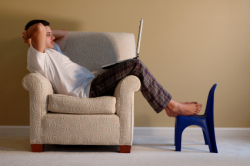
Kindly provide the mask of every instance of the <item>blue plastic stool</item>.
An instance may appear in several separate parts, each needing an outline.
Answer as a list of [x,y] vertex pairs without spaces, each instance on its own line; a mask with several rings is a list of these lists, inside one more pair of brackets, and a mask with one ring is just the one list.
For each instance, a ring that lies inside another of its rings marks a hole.
[[191,125],[196,125],[202,128],[205,142],[205,144],[209,146],[210,152],[217,153],[218,153],[215,136],[214,125],[214,92],[217,85],[218,84],[214,84],[209,93],[206,108],[205,113],[204,115],[184,116],[180,116],[180,115],[176,117],[175,128],[175,141],[176,151],[181,151],[181,141],[182,133],[186,127],[190,126]]

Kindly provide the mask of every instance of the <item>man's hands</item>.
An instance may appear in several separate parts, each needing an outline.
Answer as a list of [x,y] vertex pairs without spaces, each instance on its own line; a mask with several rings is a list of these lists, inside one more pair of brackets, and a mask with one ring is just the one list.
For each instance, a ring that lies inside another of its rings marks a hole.
[[[24,41],[25,44],[26,42],[29,46],[30,47],[32,41],[32,45],[33,47],[37,47],[36,49],[41,52],[43,51],[39,49],[41,48],[39,47],[38,47],[37,43],[40,42],[41,37],[40,36],[38,41],[38,35],[40,31],[37,31],[42,29],[38,28],[37,29],[37,24],[36,24],[32,26],[26,31],[22,32],[22,37]],[[64,49],[68,36],[68,31],[64,29],[60,30],[51,30],[52,32],[52,34],[55,38],[55,43],[57,43],[61,49],[62,50]],[[46,33],[45,31],[44,38],[46,38]],[[32,40],[31,39],[32,37]]]
[[28,35],[27,31],[26,30],[21,34],[23,34],[22,38],[23,38],[25,44],[26,42],[29,46],[30,48],[31,40],[31,39]]
[[24,43],[26,43],[30,46],[32,42],[32,46],[38,51],[42,53],[44,53],[46,46],[46,30],[43,24],[42,23],[38,23],[31,26],[25,31],[22,33],[23,35],[22,37],[24,41]]

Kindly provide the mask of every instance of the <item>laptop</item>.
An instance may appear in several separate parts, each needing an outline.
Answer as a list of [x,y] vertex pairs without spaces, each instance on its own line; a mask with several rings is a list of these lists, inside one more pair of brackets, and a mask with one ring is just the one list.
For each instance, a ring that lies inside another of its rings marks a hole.
[[[141,38],[143,23],[143,19],[141,19],[139,28],[139,32],[137,44],[136,55],[137,56],[132,59],[138,59],[139,58],[139,54],[140,46]],[[111,67],[115,66],[115,65],[128,60],[128,59],[120,61],[113,63],[112,63],[105,65],[102,66],[102,69],[107,69]]]

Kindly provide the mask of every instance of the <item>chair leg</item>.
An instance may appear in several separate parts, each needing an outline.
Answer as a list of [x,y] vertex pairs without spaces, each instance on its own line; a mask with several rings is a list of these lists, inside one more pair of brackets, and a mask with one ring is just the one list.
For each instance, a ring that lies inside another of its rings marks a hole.
[[175,128],[175,151],[181,151],[181,145],[182,137],[182,133],[184,129],[176,127]]
[[208,124],[208,128],[209,132],[211,145],[212,149],[210,152],[217,153],[218,153],[216,141],[215,135],[214,126],[213,124]]
[[204,132],[204,139],[207,140],[207,144],[209,147],[210,152],[213,152],[212,146],[210,138],[210,134],[207,126],[205,125],[203,130]]
[[44,144],[31,144],[32,153],[33,152],[43,152]]
[[202,129],[205,142],[206,145],[208,145],[207,136],[206,138],[205,133],[203,129]]
[[121,145],[119,146],[120,152],[121,153],[130,153],[131,149],[131,146],[129,145]]

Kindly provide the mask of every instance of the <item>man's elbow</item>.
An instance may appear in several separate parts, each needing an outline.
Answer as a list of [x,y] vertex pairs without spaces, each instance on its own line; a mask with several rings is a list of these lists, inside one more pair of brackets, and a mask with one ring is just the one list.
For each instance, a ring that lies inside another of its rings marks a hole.
[[41,23],[37,23],[34,30],[34,35],[42,34],[46,34],[46,30],[43,24]]
[[31,33],[31,38],[35,38],[40,35],[41,35],[41,34],[45,36],[46,35],[46,31],[44,25],[42,23],[38,23],[34,25],[34,28]]

